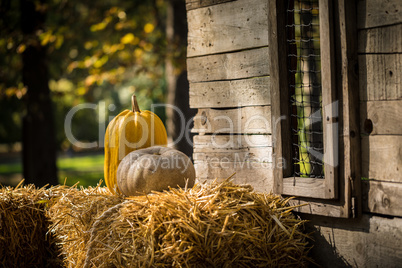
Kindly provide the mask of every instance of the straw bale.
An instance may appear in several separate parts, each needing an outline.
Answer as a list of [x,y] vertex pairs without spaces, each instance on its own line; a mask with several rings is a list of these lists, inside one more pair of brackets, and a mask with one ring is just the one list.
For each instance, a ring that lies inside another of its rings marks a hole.
[[[131,198],[121,203],[117,202],[98,217],[91,228],[86,254],[78,254],[86,260],[75,263],[86,267],[261,267],[306,266],[309,261],[308,256],[307,235],[302,232],[303,222],[291,213],[292,208],[287,204],[288,200],[272,194],[259,194],[252,191],[252,187],[248,185],[236,185],[227,180],[220,183],[216,182],[203,185],[199,184],[188,190],[172,189],[166,192]],[[85,233],[85,242],[89,234]]]
[[98,187],[79,188],[74,187],[68,188],[61,194],[51,200],[47,214],[53,224],[49,228],[49,232],[55,235],[60,240],[59,244],[62,249],[62,256],[64,267],[82,267],[85,259],[86,249],[90,236],[89,232],[95,221],[103,212],[109,208],[122,203],[123,199],[121,196],[112,195],[105,187]]
[[38,189],[31,185],[21,187],[0,189],[0,266],[7,267],[97,267],[260,267],[303,266],[309,264],[307,240],[309,236],[302,232],[304,221],[296,218],[291,211],[293,207],[287,204],[288,200],[272,194],[258,194],[248,185],[237,185],[228,180],[209,184],[197,184],[191,189],[171,189],[162,193],[157,192],[144,196],[129,198],[113,195],[104,187],[96,187],[82,188],[62,186]]
[[55,237],[47,234],[49,222],[45,214],[45,208],[50,197],[48,193],[44,188],[38,189],[31,185],[21,187],[21,184],[15,188],[11,187],[4,187],[0,188],[0,267],[61,267],[61,262],[58,257],[60,252]]

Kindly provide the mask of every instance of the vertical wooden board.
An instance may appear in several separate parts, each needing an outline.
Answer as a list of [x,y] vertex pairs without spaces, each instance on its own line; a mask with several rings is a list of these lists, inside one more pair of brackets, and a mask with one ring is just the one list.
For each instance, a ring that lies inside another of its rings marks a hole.
[[268,37],[267,30],[267,1],[263,0],[240,0],[238,1],[230,2],[203,8],[187,11],[187,17],[189,30],[187,56],[190,57],[239,50],[256,47],[267,46]]
[[370,179],[374,179],[379,181],[398,182],[402,182],[402,177],[401,173],[402,167],[402,136],[398,135],[378,135],[374,136],[367,136],[362,138],[362,177]]
[[385,27],[375,28],[360,30],[358,33],[358,53],[402,53],[402,24],[394,25]]
[[203,133],[227,133],[250,134],[271,134],[271,111],[270,106],[255,106],[253,107],[242,107],[230,109],[198,109],[198,113],[194,118],[194,127],[192,132]]
[[199,182],[211,181],[215,179],[223,180],[233,175],[233,182],[239,184],[249,184],[254,187],[254,190],[258,192],[272,192],[272,163],[240,162],[229,162],[225,160],[223,161],[208,162],[200,161],[194,162],[197,180]]
[[360,104],[360,128],[364,134],[377,135],[402,135],[402,100],[398,100],[396,101],[372,101],[364,102]]
[[402,1],[398,0],[389,0],[385,1],[381,0],[358,0],[357,17],[357,25],[359,29],[376,27],[395,24],[402,22]]
[[377,100],[393,100],[402,99],[402,59],[401,54],[368,54],[368,55],[359,55],[359,76],[360,100],[364,101],[368,100],[372,101]]
[[215,108],[238,107],[246,106],[267,105],[271,105],[270,90],[269,92],[270,81],[270,77],[262,77],[258,78],[246,79],[231,81],[208,82],[200,83],[190,83],[190,108]]
[[188,80],[191,82],[197,82],[214,81],[246,78],[253,77],[257,77],[269,75],[269,56],[267,47],[265,47],[238,52],[205,56],[187,59]]
[[306,231],[313,233],[314,244],[310,256],[322,267],[399,267],[402,262],[402,218],[387,218],[365,214],[358,219],[339,219],[320,217],[309,215],[302,215],[302,218],[308,220],[306,224]]
[[363,191],[363,210],[367,212],[380,214],[387,215],[397,216],[402,217],[402,183],[385,182],[373,181],[362,181]]

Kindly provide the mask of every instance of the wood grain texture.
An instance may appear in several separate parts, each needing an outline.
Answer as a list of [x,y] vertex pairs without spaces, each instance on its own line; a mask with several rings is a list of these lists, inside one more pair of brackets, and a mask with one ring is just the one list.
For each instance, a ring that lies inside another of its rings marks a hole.
[[360,128],[363,134],[377,135],[402,135],[402,100],[395,101],[374,101],[362,102],[360,105]]
[[316,198],[329,199],[327,195],[326,196],[326,191],[327,187],[324,179],[308,178],[295,178],[289,177],[287,178],[283,178],[282,185],[283,189],[281,193],[285,195],[304,196],[302,197]]
[[[292,172],[291,165],[282,165],[283,162],[287,163],[291,163],[292,151],[291,143],[292,139],[290,131],[290,111],[288,103],[289,99],[288,80],[287,65],[287,61],[282,59],[287,59],[286,33],[284,30],[287,24],[286,17],[277,14],[285,14],[287,8],[286,1],[269,0],[268,3],[268,10],[269,14],[268,19],[269,52],[271,56],[270,58],[271,74],[270,92],[272,103],[271,110],[273,126],[272,131],[275,141],[273,144],[273,192],[279,194],[282,192],[282,181],[283,177],[290,176]],[[279,119],[283,116],[282,120]]]
[[317,190],[323,191],[323,194],[319,194],[320,198],[335,199],[338,195],[338,178],[337,165],[333,163],[338,162],[337,158],[338,152],[334,150],[336,149],[333,142],[337,140],[337,133],[332,119],[339,116],[332,107],[336,100],[336,87],[335,56],[335,45],[333,36],[334,32],[333,27],[333,18],[332,14],[333,6],[333,1],[329,0],[320,0],[319,3],[320,10],[319,14],[320,26],[320,51],[321,61],[325,64],[321,64],[322,102],[322,108],[323,117],[328,119],[323,121],[323,131],[324,149],[325,153],[324,158],[324,188],[316,187]]
[[363,203],[364,205],[363,210],[366,212],[376,213],[380,214],[398,216],[402,216],[402,183],[383,182],[377,181],[362,181],[363,191]]
[[213,181],[214,179],[223,180],[234,174],[233,178],[233,182],[239,184],[249,184],[254,187],[254,190],[258,192],[272,192],[272,163],[242,162],[230,162],[223,159],[213,162],[195,161],[194,165],[196,172],[197,182]]
[[340,38],[334,38],[337,42],[335,46],[339,48],[338,55],[340,58],[340,63],[337,70],[337,85],[340,85],[342,90],[340,103],[341,131],[339,146],[336,150],[339,154],[339,167],[336,171],[338,172],[339,182],[334,185],[339,187],[337,191],[339,195],[340,205],[342,209],[342,215],[345,217],[359,217],[361,214],[361,194],[360,190],[361,164],[361,155],[359,120],[359,93],[357,89],[359,88],[359,81],[356,69],[358,61],[357,47],[356,8],[356,1],[342,0],[336,1],[339,14],[339,20],[338,24],[335,28],[335,36]]
[[225,159],[225,161],[234,162],[241,162],[248,161],[268,163],[272,163],[272,143],[270,135],[198,135],[194,137],[194,150],[193,157],[194,161],[202,161],[206,162],[213,161],[217,159]]
[[359,55],[359,77],[360,99],[364,101],[369,100],[369,101],[380,100],[395,100],[402,99],[402,54],[368,54],[366,55]]
[[264,0],[241,0],[237,1],[212,6],[191,10],[187,12],[189,34],[188,32],[188,43],[187,56],[191,57],[245,49],[250,48],[268,46],[267,23],[267,2]]
[[311,251],[311,257],[322,267],[366,267],[370,268],[379,267],[399,267],[402,262],[402,218],[387,218],[365,214],[357,219],[338,219],[314,216],[312,215],[302,215],[302,218],[308,220],[306,224],[306,232],[313,232],[314,246]]
[[357,8],[358,27],[359,29],[376,27],[390,25],[400,23],[402,22],[402,1],[398,0],[389,0],[385,1],[379,0],[359,0]]
[[291,205],[300,206],[293,210],[300,213],[311,214],[329,217],[342,218],[347,218],[348,216],[344,214],[344,211],[337,201],[327,200],[323,201],[319,199],[307,198],[295,198],[288,203]]
[[271,111],[270,106],[255,106],[253,107],[244,107],[229,109],[198,109],[198,113],[194,118],[194,126],[191,132],[202,133],[229,133],[252,134],[271,134]]
[[377,28],[366,29],[358,31],[358,53],[402,53],[402,24],[395,25]]
[[235,0],[186,0],[186,8],[188,11],[193,9],[197,9],[197,8],[209,6],[223,3],[233,1]]
[[196,82],[215,81],[237,79],[266,76],[269,75],[269,54],[267,46],[266,47],[237,52],[192,58],[187,59],[188,78],[190,82]]
[[271,101],[269,88],[270,84],[270,77],[261,77],[259,78],[246,79],[231,81],[208,82],[202,83],[190,83],[190,108],[215,108],[236,107],[249,106],[270,105]]
[[272,147],[272,135],[195,135],[193,141],[194,139],[194,146],[198,148],[204,148],[202,149],[209,148],[213,149],[216,148],[228,148],[236,150],[239,149],[255,148],[264,147]]
[[398,135],[378,135],[374,136],[362,137],[362,177],[373,179],[380,181],[397,182],[402,182],[401,170],[402,166],[402,136]]

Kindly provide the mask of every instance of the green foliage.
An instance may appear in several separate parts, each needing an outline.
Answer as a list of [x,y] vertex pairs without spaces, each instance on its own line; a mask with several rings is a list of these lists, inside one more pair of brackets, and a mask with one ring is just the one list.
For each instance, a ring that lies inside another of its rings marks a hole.
[[[30,37],[23,36],[20,29],[20,16],[19,1],[6,0],[0,7],[0,143],[11,143],[21,139],[21,119],[24,112],[23,100],[28,89],[23,86],[21,73],[22,65],[21,56],[30,42],[39,42],[48,49],[49,86],[54,104],[57,142],[61,148],[69,147],[64,132],[64,119],[69,110],[75,105],[85,102],[98,103],[103,100],[108,108],[113,103],[115,109],[108,109],[106,118],[100,118],[106,121],[111,117],[130,105],[130,94],[136,93],[143,109],[149,109],[151,103],[164,102],[166,89],[164,77],[164,62],[166,57],[165,18],[166,9],[165,2],[161,0],[124,1],[120,0],[88,1],[66,0],[49,0],[44,4],[35,0],[36,8],[46,10],[47,18],[44,29],[37,31],[36,36]],[[73,120],[73,133],[78,139],[92,141],[98,138],[99,111],[86,109],[84,113],[77,113]],[[161,110],[156,112],[163,120],[165,112]]]

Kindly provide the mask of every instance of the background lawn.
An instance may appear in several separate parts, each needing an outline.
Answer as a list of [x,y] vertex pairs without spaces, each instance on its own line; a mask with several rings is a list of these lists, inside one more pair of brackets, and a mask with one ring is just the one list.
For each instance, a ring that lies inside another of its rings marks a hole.
[[[66,184],[71,186],[79,181],[79,185],[86,187],[89,186],[96,186],[102,178],[104,180],[103,172],[104,162],[104,155],[102,154],[77,155],[71,156],[63,155],[58,158],[57,163],[59,174],[59,183],[63,185],[67,177]],[[22,178],[22,166],[20,157],[12,157],[12,158],[5,160],[0,163],[0,184],[7,185],[15,186]],[[105,185],[103,181],[102,186]]]

